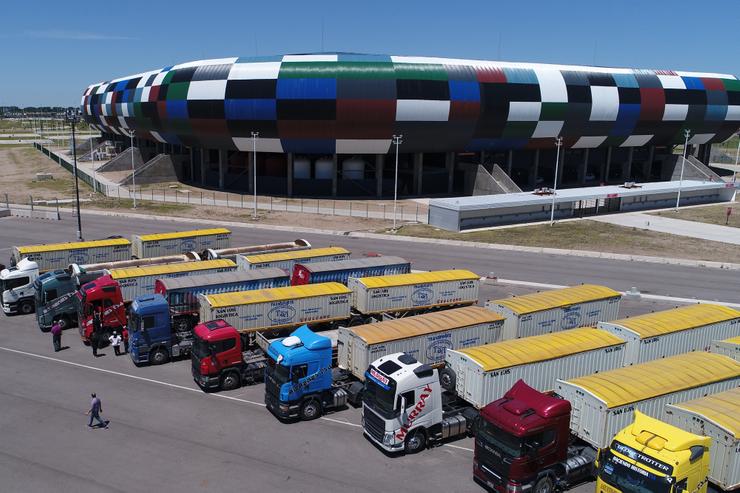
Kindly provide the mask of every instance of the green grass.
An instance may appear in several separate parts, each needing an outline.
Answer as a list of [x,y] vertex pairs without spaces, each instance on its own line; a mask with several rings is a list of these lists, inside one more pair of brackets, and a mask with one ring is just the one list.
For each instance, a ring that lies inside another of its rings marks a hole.
[[[155,202],[141,200],[137,200],[137,210],[164,214],[171,213],[178,213],[190,211],[194,206],[182,204],[178,204]],[[133,209],[133,199],[127,199],[105,198],[100,197],[89,204],[95,208],[110,209]]]
[[586,220],[559,222],[552,226],[548,224],[516,227],[466,233],[457,233],[441,230],[425,225],[413,225],[403,226],[397,234],[420,237],[523,246],[595,251],[626,254],[734,262],[740,262],[740,249],[733,245],[678,236]]
[[[725,204],[693,208],[681,209],[677,212],[673,211],[663,211],[652,214],[658,216],[704,223],[740,228],[740,204],[735,203],[731,205]],[[729,218],[728,224],[724,224],[727,219],[726,212],[728,207],[732,207],[732,213]]]

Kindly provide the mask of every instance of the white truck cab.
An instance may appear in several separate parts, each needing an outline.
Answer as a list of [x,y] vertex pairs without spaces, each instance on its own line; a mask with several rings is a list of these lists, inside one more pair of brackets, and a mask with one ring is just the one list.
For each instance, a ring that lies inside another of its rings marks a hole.
[[33,313],[35,309],[34,294],[34,282],[39,276],[39,268],[36,262],[23,258],[13,267],[7,268],[0,271],[0,290],[2,293],[2,309],[5,314],[14,314],[16,313],[27,314]]
[[387,452],[416,453],[428,445],[447,438],[470,433],[477,416],[477,411],[448,393],[444,395],[441,389],[437,370],[426,364],[419,363],[413,356],[404,353],[395,353],[378,359],[371,364],[366,373],[366,384],[363,396],[363,431],[370,439]]

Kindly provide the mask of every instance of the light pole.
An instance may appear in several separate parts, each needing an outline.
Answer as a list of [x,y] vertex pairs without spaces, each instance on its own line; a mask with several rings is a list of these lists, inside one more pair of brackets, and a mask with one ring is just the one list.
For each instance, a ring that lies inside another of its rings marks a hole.
[[690,137],[690,130],[686,129],[684,133],[685,135],[685,141],[682,158],[680,175],[679,184],[675,209],[676,213],[678,211],[681,194],[683,176],[684,174],[684,166],[686,159],[687,150],[689,137]]
[[94,192],[97,193],[97,186],[96,175],[95,162],[93,144],[92,134],[91,133],[89,137],[90,141],[90,151],[92,163],[93,176],[93,180]]
[[259,132],[252,131],[251,133],[253,141],[253,219],[257,220],[257,179],[256,156],[256,140],[259,135]]
[[402,142],[403,135],[393,135],[393,142],[396,148],[395,163],[394,188],[393,218],[393,231],[396,232],[396,219],[397,199],[398,177],[399,148],[399,147]]
[[553,226],[554,222],[555,200],[556,196],[559,165],[559,160],[560,150],[562,143],[562,137],[558,136],[556,139],[556,144],[557,148],[556,155],[555,171],[552,195],[551,212],[550,225]]
[[82,232],[79,195],[78,177],[77,166],[75,134],[75,124],[80,121],[80,113],[79,109],[68,109],[66,115],[66,121],[71,124],[72,134],[73,162],[74,164],[75,191],[76,195],[77,222],[78,226],[77,231],[77,238],[79,241],[83,241]]
[[136,195],[135,176],[134,153],[134,140],[135,131],[130,128],[128,132],[130,137],[131,160],[132,176],[133,198],[133,207],[135,210],[137,206],[136,203]]
[[740,155],[740,133],[738,133],[738,145],[736,153],[735,165],[735,169],[733,171],[733,183],[736,183],[737,174],[738,170],[737,168]]

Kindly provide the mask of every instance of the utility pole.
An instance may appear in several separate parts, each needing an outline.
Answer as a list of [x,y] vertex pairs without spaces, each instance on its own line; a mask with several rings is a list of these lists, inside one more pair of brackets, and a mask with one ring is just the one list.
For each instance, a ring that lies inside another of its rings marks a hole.
[[397,203],[398,181],[398,174],[399,152],[399,147],[402,142],[403,135],[393,135],[393,142],[395,145],[396,154],[395,157],[395,166],[394,189],[393,218],[393,232],[396,232],[396,217]]
[[559,166],[559,161],[560,149],[562,145],[562,137],[558,136],[556,139],[556,144],[557,148],[556,155],[555,171],[553,183],[550,224],[552,226],[554,223],[555,199],[557,190],[557,185]]
[[79,195],[78,174],[76,152],[76,147],[75,126],[80,120],[80,114],[79,109],[77,110],[69,109],[66,114],[66,121],[71,124],[72,134],[73,162],[74,164],[75,191],[76,195],[77,222],[78,226],[77,231],[77,237],[78,241],[83,241],[82,232]]
[[251,133],[253,141],[253,195],[253,219],[257,220],[257,179],[256,156],[256,140],[259,135],[259,132],[253,131]]

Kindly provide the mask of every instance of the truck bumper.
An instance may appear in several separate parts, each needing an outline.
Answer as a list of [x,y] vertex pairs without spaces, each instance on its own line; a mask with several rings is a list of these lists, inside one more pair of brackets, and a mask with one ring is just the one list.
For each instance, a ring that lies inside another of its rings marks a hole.
[[197,372],[193,369],[192,374],[194,380],[201,388],[206,389],[218,389],[220,386],[220,376],[212,376],[202,375]]
[[299,417],[300,403],[284,403],[280,401],[272,395],[265,392],[265,402],[267,409],[280,419],[288,419]]
[[136,347],[130,347],[129,355],[132,361],[136,364],[144,364],[149,362],[149,351],[140,350]]
[[18,305],[16,302],[8,303],[4,303],[6,302],[2,303],[2,309],[5,314],[16,314],[18,311]]
[[[473,474],[474,480],[491,491],[494,491],[500,493],[507,493],[507,481],[483,464],[481,464],[476,460],[474,460]],[[531,491],[533,486],[531,483],[516,484],[516,491],[527,493]]]

